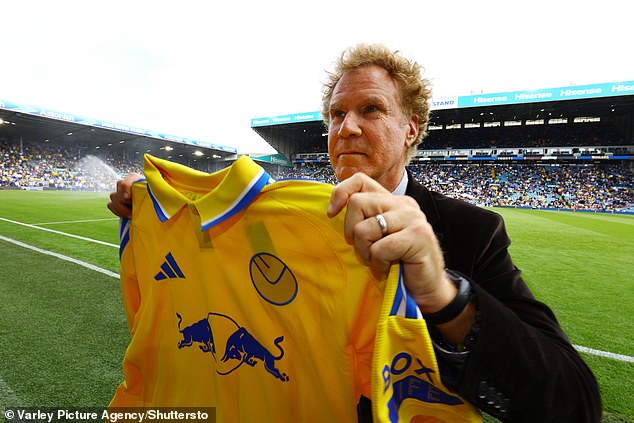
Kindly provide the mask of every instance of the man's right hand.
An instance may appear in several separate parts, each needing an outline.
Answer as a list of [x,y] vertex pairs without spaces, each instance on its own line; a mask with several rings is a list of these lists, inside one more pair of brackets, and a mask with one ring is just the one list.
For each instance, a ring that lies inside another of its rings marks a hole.
[[129,218],[132,214],[132,205],[131,190],[132,184],[143,177],[143,176],[137,173],[131,172],[123,179],[118,180],[116,186],[116,191],[110,194],[110,200],[107,206],[110,211],[116,215],[123,218]]

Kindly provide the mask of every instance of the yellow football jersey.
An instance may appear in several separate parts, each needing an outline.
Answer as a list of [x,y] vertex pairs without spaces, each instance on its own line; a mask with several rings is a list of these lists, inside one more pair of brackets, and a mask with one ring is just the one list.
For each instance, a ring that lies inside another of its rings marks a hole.
[[[384,364],[388,362],[388,372],[403,374],[399,348],[373,348],[386,286],[402,286],[400,266],[393,266],[387,281],[376,281],[343,238],[344,213],[330,220],[325,213],[333,186],[309,181],[273,181],[263,169],[247,157],[240,157],[232,166],[210,175],[181,165],[145,155],[145,179],[133,184],[133,217],[121,220],[121,288],[131,339],[123,361],[124,381],[117,389],[110,407],[216,407],[219,422],[356,422],[356,405],[360,395],[372,396],[379,421],[391,421],[407,403],[404,393],[382,387],[400,378],[386,379]],[[430,383],[452,398],[440,401],[450,409],[464,403],[447,404],[459,398],[443,389],[437,372]],[[412,357],[436,365],[431,348],[414,353],[406,346]],[[377,340],[395,335],[389,329]],[[425,330],[420,336],[430,346]],[[422,400],[434,409],[438,403]],[[380,388],[370,389],[380,380]]]

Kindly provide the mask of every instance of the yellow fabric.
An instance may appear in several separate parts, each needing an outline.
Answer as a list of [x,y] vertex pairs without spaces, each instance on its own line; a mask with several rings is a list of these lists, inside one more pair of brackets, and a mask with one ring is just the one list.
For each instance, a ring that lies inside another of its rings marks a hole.
[[403,280],[399,278],[390,278],[385,288],[385,293],[377,328],[372,375],[372,385],[373,413],[375,421],[384,422],[414,422],[418,423],[455,422],[482,422],[482,417],[479,411],[443,385],[430,336],[421,336],[428,333],[427,327],[419,309],[407,293]]
[[[344,213],[330,220],[325,213],[333,186],[310,181],[272,181],[261,167],[247,157],[241,157],[232,166],[212,175],[146,155],[144,172],[147,179],[133,184],[133,218],[121,220],[121,289],[131,337],[123,362],[124,379],[111,402],[111,407],[217,407],[218,422],[356,422],[356,404],[361,394],[370,397],[375,336],[385,286],[397,285],[401,268],[393,266],[387,281],[377,281],[358,260],[352,247],[343,240]],[[391,348],[378,350],[387,358],[391,354]],[[374,401],[382,401],[375,390]],[[432,349],[420,351],[433,356]]]
[[[147,180],[133,184],[133,218],[127,222],[129,241],[121,247],[121,285],[131,338],[123,363],[125,381],[116,391],[111,406],[218,406],[218,422],[297,422],[356,422],[356,404],[361,394],[370,395],[370,370],[375,328],[381,297],[380,285],[365,266],[360,265],[351,247],[342,241],[343,216],[330,220],[325,214],[332,186],[313,182],[290,181],[267,184],[246,204],[241,203],[260,179],[267,179],[259,166],[245,156],[220,173],[209,175],[148,156],[144,167]],[[179,277],[173,265],[165,266],[169,253],[184,277]],[[211,223],[207,238],[199,236],[202,226]]]

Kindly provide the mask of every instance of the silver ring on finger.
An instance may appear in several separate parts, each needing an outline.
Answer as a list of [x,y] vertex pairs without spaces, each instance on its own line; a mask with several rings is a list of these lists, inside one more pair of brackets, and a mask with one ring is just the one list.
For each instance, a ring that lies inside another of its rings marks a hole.
[[386,235],[388,231],[388,226],[387,222],[385,218],[382,214],[376,214],[375,218],[381,230],[382,236]]

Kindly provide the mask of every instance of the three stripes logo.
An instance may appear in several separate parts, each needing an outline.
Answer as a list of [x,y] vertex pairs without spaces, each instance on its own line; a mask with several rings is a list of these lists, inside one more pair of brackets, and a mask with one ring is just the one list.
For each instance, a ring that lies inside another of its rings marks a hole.
[[159,281],[167,279],[174,279],[179,278],[184,279],[185,277],[180,268],[176,262],[171,252],[169,252],[165,257],[165,262],[161,266],[161,270],[154,277],[155,281]]

